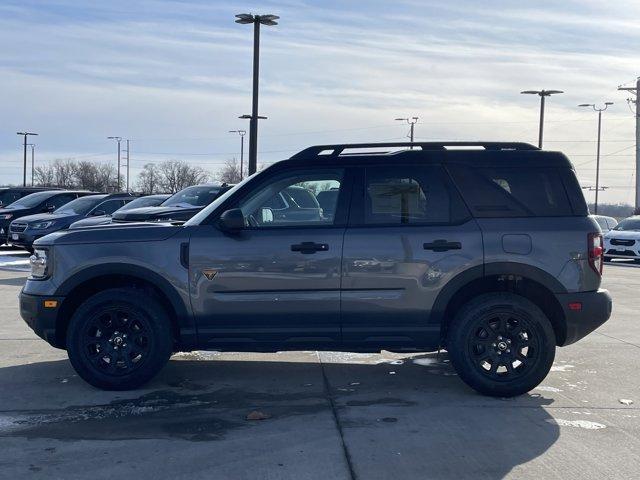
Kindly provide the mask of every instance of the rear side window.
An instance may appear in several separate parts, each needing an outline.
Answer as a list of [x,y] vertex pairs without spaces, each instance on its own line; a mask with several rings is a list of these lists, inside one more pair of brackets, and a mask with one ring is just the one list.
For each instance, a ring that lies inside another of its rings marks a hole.
[[544,168],[501,167],[497,168],[471,168],[464,166],[457,165],[449,167],[452,175],[474,216],[479,217],[525,217],[568,216],[575,215],[567,194],[560,169]]
[[459,221],[468,215],[458,197],[448,184],[445,172],[439,167],[397,166],[391,167],[367,167],[365,171],[362,211],[365,225],[446,224]]

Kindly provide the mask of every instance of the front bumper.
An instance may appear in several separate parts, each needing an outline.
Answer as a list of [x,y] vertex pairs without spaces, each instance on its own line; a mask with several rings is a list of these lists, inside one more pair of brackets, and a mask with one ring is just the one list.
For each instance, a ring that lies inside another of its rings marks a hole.
[[32,248],[35,241],[51,232],[42,231],[41,233],[32,233],[27,230],[20,233],[13,232],[9,232],[8,239],[7,243],[19,247],[28,248]]
[[[65,297],[55,297],[25,294],[22,291],[19,296],[20,312],[22,318],[33,331],[40,337],[56,348],[64,348],[64,340],[57,337],[56,332],[56,325],[60,309]],[[45,307],[45,300],[50,301],[57,301],[56,308],[49,308]]]
[[[565,346],[576,342],[590,333],[606,322],[610,318],[612,310],[612,298],[608,291],[603,289],[596,290],[598,291],[576,293],[556,294],[558,300],[564,311],[566,332],[564,340],[559,346]],[[575,309],[570,308],[571,304]],[[579,310],[576,305],[580,305]]]

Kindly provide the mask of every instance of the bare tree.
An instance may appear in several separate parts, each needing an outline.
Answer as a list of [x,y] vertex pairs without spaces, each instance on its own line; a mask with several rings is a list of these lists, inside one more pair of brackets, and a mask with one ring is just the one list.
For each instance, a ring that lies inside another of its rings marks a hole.
[[34,183],[40,186],[52,186],[73,189],[83,189],[100,192],[115,191],[117,183],[117,174],[116,169],[112,164],[108,164],[86,161],[77,162],[71,159],[63,160],[59,159],[47,165],[42,165],[34,169]]
[[221,170],[217,173],[216,177],[220,182],[232,184],[241,181],[241,173],[239,164],[236,158],[234,158],[226,161],[224,165]]
[[138,177],[137,187],[142,193],[149,194],[153,194],[161,192],[160,181],[161,175],[157,166],[153,163],[149,163],[144,165],[144,166]]
[[195,184],[204,183],[209,179],[210,175],[200,167],[190,165],[185,161],[169,160],[161,163],[158,167],[160,175],[159,184],[163,190],[170,193],[174,193],[187,187]]
[[53,167],[49,164],[35,167],[34,172],[34,184],[38,186],[55,186],[55,175],[53,169]]
[[70,159],[57,159],[52,164],[54,175],[54,184],[59,187],[66,188],[75,188],[75,178],[77,170],[77,163]]

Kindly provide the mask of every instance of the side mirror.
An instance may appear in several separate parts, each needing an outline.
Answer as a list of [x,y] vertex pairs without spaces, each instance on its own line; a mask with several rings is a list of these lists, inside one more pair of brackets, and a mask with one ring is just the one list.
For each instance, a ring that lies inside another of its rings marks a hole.
[[237,209],[231,209],[223,212],[218,221],[218,226],[222,231],[230,233],[235,233],[240,231],[245,228],[245,221],[244,216],[241,210],[236,208]]
[[103,210],[96,210],[91,213],[91,216],[102,216],[106,215],[105,211]]
[[43,211],[46,212],[51,213],[55,210],[55,206],[53,205],[46,205]]

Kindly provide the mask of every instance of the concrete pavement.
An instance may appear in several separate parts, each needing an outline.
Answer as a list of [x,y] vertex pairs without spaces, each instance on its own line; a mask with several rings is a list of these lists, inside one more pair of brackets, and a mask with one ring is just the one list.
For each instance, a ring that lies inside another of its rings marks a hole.
[[[640,477],[640,327],[637,294],[640,289],[640,267],[617,265],[606,265],[605,284],[614,296],[614,316],[606,325],[579,343],[559,350],[553,370],[537,390],[515,399],[503,400],[480,397],[458,380],[445,355],[355,354],[328,352],[296,352],[272,354],[221,354],[202,352],[176,355],[160,375],[145,389],[131,392],[102,392],[87,385],[75,375],[63,352],[50,347],[34,335],[19,318],[16,296],[24,280],[24,272],[0,272],[0,447],[0,473],[8,478],[108,478],[133,475],[137,478],[282,479],[501,479],[627,479]],[[269,417],[263,420],[245,420],[252,410]]]

